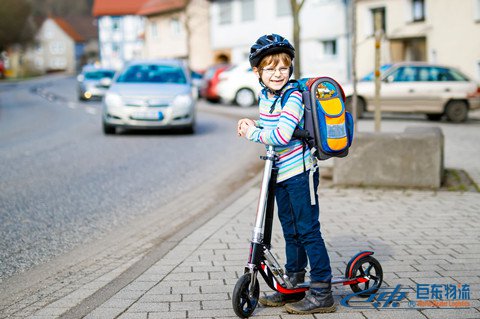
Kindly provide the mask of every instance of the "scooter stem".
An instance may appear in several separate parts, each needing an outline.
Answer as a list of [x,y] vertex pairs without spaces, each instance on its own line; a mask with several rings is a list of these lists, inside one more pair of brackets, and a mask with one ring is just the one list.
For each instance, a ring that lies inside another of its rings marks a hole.
[[276,159],[276,153],[273,146],[269,145],[267,149],[266,157],[264,157],[265,163],[264,171],[259,200],[257,208],[255,227],[253,231],[252,240],[253,243],[261,243],[263,238],[263,234],[265,218],[265,214],[267,203],[269,183],[270,181],[273,165]]

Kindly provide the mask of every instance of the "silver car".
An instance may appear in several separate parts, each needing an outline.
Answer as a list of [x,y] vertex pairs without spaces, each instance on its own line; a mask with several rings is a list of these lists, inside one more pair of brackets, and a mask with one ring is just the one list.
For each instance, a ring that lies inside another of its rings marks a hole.
[[[382,111],[389,112],[409,112],[426,114],[429,120],[439,120],[444,116],[451,122],[464,122],[468,117],[468,111],[480,108],[480,86],[456,69],[451,67],[430,64],[422,62],[403,62],[384,66],[381,70],[381,81],[380,106]],[[360,118],[364,111],[374,111],[375,86],[373,72],[362,79],[357,86],[358,96],[357,113]],[[343,85],[344,90],[347,97],[347,108],[349,108],[353,87],[349,85]]]
[[107,92],[103,101],[103,130],[105,134],[114,134],[117,127],[132,129],[146,129],[177,128],[189,133],[193,133],[195,126],[195,105],[194,90],[188,69],[182,61],[174,60],[157,60],[153,61],[138,61],[129,63],[113,80],[111,87]]
[[115,74],[115,70],[109,69],[97,68],[92,66],[88,66],[83,68],[82,72],[77,76],[78,86],[78,96],[79,100],[101,99],[104,95],[111,83],[111,81]]

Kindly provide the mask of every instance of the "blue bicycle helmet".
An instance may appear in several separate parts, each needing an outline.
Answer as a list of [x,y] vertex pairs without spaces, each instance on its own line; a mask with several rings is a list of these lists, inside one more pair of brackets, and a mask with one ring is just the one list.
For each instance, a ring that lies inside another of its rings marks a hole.
[[277,34],[268,34],[260,37],[252,46],[250,50],[249,60],[252,67],[257,67],[263,58],[268,55],[280,53],[284,53],[288,54],[291,58],[293,60],[295,56],[295,50],[288,40],[281,36]]

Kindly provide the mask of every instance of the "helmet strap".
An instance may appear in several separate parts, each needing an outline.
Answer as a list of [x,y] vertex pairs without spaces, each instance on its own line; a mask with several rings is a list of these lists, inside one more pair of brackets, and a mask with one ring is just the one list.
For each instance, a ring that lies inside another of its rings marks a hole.
[[275,91],[266,86],[263,82],[260,76],[259,78],[259,82],[263,89],[264,89],[268,92],[274,95],[275,96],[280,96],[283,90],[288,83],[289,85],[289,81],[286,82],[284,86],[281,86],[283,87],[276,91]]

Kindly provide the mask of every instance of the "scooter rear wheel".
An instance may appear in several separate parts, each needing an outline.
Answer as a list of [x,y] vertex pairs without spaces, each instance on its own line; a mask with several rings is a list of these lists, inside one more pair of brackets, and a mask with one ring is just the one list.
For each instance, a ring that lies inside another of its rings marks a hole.
[[234,311],[236,315],[242,318],[248,318],[252,314],[256,307],[258,303],[260,290],[258,280],[256,280],[253,291],[250,293],[250,288],[251,274],[247,273],[240,277],[235,286],[232,297],[232,303]]
[[358,278],[368,276],[370,277],[370,280],[363,283],[351,284],[350,286],[353,292],[358,293],[358,296],[363,297],[368,297],[373,294],[377,292],[381,285],[383,280],[383,272],[382,268],[380,264],[373,256],[367,256],[362,258],[353,265],[351,278]]

